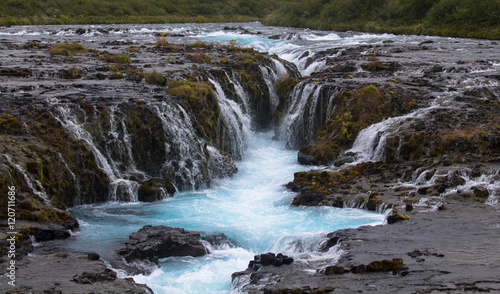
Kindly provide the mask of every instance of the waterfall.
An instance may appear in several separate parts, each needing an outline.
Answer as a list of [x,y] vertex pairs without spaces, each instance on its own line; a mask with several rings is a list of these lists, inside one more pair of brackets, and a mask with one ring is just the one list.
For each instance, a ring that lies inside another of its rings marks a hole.
[[9,164],[11,165],[21,173],[27,185],[32,191],[32,193],[36,195],[42,199],[46,205],[51,205],[51,201],[50,200],[47,196],[47,194],[43,187],[42,183],[41,182],[37,180],[32,178],[30,174],[21,166],[20,165],[13,162],[9,155],[5,154],[4,155],[4,156]]
[[98,166],[108,177],[110,184],[110,193],[108,196],[108,200],[113,201],[137,201],[137,193],[139,186],[137,182],[129,180],[126,174],[122,174],[117,168],[118,164],[109,157],[105,156],[97,146],[91,134],[84,128],[83,123],[79,123],[75,114],[67,107],[60,106],[56,108],[61,117],[54,116],[62,125],[66,129],[74,135],[78,139],[85,141],[92,151],[96,159],[96,162]]
[[200,186],[200,183],[206,182],[208,177],[207,173],[202,171],[206,170],[205,153],[203,147],[204,143],[197,139],[191,118],[181,106],[177,105],[171,106],[164,102],[153,107],[157,116],[161,119],[165,144],[164,148],[168,156],[163,164],[161,174],[164,176],[173,175],[176,183],[180,189],[194,189]]
[[226,150],[232,155],[233,159],[241,159],[247,146],[247,139],[250,135],[250,118],[244,114],[239,104],[232,100],[228,99],[220,83],[213,79],[209,78],[209,80],[215,87],[220,109],[220,123],[224,126],[221,135],[224,146],[228,146],[229,150]]
[[406,123],[409,123],[418,119],[422,119],[429,114],[431,110],[446,107],[451,98],[448,96],[439,96],[432,102],[430,107],[418,109],[408,114],[397,117],[392,117],[377,123],[373,124],[366,128],[360,131],[351,149],[347,150],[345,153],[356,153],[356,163],[367,161],[377,161],[384,160],[385,154],[386,140],[387,136],[396,132]]
[[239,79],[239,76],[234,72],[232,72],[232,78],[226,73],[225,73],[228,80],[234,87],[237,95],[241,100],[243,108],[244,113],[247,115],[251,115],[251,110],[249,104],[249,97],[245,90],[244,89]]
[[[292,101],[285,112],[280,126],[278,130],[279,138],[286,141],[289,148],[296,148],[308,144],[312,144],[315,138],[317,131],[332,114],[334,109],[333,107],[323,107],[324,102],[320,95],[324,86],[307,80],[297,84],[289,96]],[[331,104],[331,99],[328,94],[326,98],[330,100],[327,104]]]
[[271,68],[265,67],[259,65],[259,67],[261,71],[268,89],[271,107],[274,110],[278,104],[279,103],[279,99],[276,93],[275,86],[277,79],[278,81],[278,77],[277,75]]

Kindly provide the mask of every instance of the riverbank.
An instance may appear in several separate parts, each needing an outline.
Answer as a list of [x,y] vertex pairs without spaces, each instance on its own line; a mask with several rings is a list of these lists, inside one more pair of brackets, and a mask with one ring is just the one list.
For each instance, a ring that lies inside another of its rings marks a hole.
[[[364,227],[333,232],[328,236],[339,242],[337,246],[341,253],[340,261],[330,265],[344,269],[344,274],[340,272],[325,274],[325,268],[312,268],[300,263],[294,263],[285,267],[267,267],[255,272],[248,271],[253,282],[243,289],[249,293],[287,293],[285,289],[299,289],[297,293],[329,293],[326,289],[334,293],[350,293],[370,291],[376,293],[461,293],[465,291],[474,291],[496,293],[500,291],[500,279],[498,275],[500,260],[496,253],[500,251],[500,215],[498,206],[486,205],[479,203],[455,201],[447,201],[444,211],[423,206],[406,213],[411,219],[389,225]],[[393,274],[392,269],[381,272],[359,272],[361,265],[367,266],[373,261],[403,259],[401,269]]]

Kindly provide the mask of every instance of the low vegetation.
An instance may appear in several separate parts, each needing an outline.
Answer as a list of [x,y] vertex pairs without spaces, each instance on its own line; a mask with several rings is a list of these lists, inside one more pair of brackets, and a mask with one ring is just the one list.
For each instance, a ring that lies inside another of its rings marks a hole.
[[119,54],[112,54],[106,53],[99,57],[99,59],[103,60],[110,63],[130,64],[131,62],[130,58],[127,54],[123,53]]
[[55,55],[63,55],[67,56],[89,52],[90,50],[86,48],[86,47],[79,43],[61,43],[59,44],[55,44],[51,46],[48,50],[50,54]]
[[500,0],[315,0],[300,1],[296,0],[253,0],[249,1],[237,0],[224,0],[218,1],[204,0],[196,1],[180,0],[174,1],[100,0],[77,1],[61,0],[47,0],[43,1],[29,0],[3,0],[0,9],[0,25],[61,24],[130,23],[158,23],[252,21],[261,20],[266,24],[330,30],[358,30],[382,33],[387,32],[401,34],[422,34],[500,39]]
[[170,80],[167,84],[167,91],[171,94],[185,99],[194,113],[198,121],[197,130],[204,138],[215,140],[217,137],[217,123],[219,119],[220,111],[217,98],[214,92],[213,87],[210,83],[199,81],[177,80]]
[[310,0],[308,1],[291,1],[265,19],[264,24],[279,25],[330,30],[357,30],[375,32],[403,33],[488,38],[496,39],[500,38],[500,0],[484,0],[480,1],[470,0],[324,0]]

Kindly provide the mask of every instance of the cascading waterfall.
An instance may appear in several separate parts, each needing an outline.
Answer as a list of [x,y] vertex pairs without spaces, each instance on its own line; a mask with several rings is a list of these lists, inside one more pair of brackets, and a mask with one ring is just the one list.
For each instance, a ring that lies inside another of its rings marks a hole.
[[161,120],[165,141],[164,149],[167,154],[174,153],[175,156],[167,156],[166,160],[163,164],[161,175],[174,175],[176,181],[181,189],[194,189],[200,186],[200,184],[206,180],[206,173],[202,173],[205,168],[205,152],[203,149],[203,142],[200,142],[195,135],[192,122],[190,117],[182,107],[178,105],[173,106],[163,103],[154,106],[153,108],[157,116]]
[[322,84],[305,80],[298,83],[289,96],[292,101],[285,112],[280,126],[277,131],[281,140],[287,140],[287,148],[297,148],[301,146],[313,143],[317,132],[333,113],[335,107],[333,102],[334,98],[330,89],[325,89]]
[[97,146],[91,134],[83,127],[83,123],[79,123],[77,117],[68,107],[58,106],[56,109],[60,117],[55,115],[56,119],[59,120],[63,127],[72,133],[77,138],[86,142],[91,149],[96,159],[96,162],[99,168],[104,171],[108,178],[110,183],[110,195],[107,196],[110,201],[137,201],[137,193],[139,186],[137,182],[130,180],[116,168],[117,164],[114,163],[112,159],[105,156]]
[[227,97],[219,82],[211,78],[209,80],[215,87],[220,109],[220,118],[221,122],[224,126],[221,136],[224,145],[229,145],[229,151],[231,154],[233,159],[241,159],[247,146],[247,142],[246,141],[250,134],[250,118],[244,114],[239,104],[232,100],[227,98]]
[[279,99],[276,93],[275,86],[274,86],[277,80],[278,80],[278,76],[276,72],[270,68],[261,66],[259,66],[260,69],[264,78],[264,80],[267,86],[270,98],[271,108],[274,110],[277,106],[279,102]]
[[50,205],[51,201],[50,200],[47,196],[47,194],[39,180],[33,179],[27,171],[22,167],[18,164],[14,163],[9,155],[5,154],[3,154],[9,164],[13,166],[16,169],[22,174],[25,181],[25,182],[32,191],[32,193],[36,195],[41,198],[44,202],[45,204]]

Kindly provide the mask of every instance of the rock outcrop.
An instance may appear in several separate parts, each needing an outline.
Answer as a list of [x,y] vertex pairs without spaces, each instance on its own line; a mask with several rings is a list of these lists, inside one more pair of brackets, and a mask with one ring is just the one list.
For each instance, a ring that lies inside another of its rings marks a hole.
[[202,256],[208,253],[208,249],[203,245],[201,236],[199,232],[193,232],[187,231],[181,228],[177,228],[162,226],[156,226],[146,225],[138,231],[130,235],[128,241],[126,241],[123,247],[117,249],[117,253],[123,256],[127,262],[138,260],[148,260],[152,262],[158,263],[158,259],[174,256],[191,256],[195,257]]

